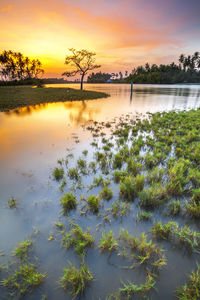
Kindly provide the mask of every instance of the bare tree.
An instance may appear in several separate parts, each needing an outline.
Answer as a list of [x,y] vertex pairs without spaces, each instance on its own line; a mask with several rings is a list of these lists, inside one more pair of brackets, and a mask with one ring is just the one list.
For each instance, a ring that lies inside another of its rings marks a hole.
[[[88,72],[89,71],[100,67],[100,65],[96,65],[95,62],[95,57],[96,53],[88,51],[89,50],[77,50],[73,48],[70,48],[72,49],[68,49],[72,52],[72,55],[70,55],[66,56],[65,60],[65,64],[69,66],[69,70],[69,71],[63,73],[62,76],[66,76],[68,77],[77,75],[75,74],[80,74],[81,76],[81,86],[80,88],[82,91],[83,87],[83,83],[84,77]],[[71,68],[72,70],[71,72],[70,70]]]

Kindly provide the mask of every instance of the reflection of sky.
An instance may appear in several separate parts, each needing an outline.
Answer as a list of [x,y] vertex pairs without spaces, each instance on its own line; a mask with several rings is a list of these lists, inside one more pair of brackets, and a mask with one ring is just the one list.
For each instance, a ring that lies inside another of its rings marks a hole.
[[102,69],[108,71],[131,70],[134,66],[147,61],[156,63],[167,62],[177,58],[180,53],[186,53],[198,51],[198,46],[200,22],[199,14],[200,8],[200,0],[139,0],[112,0],[108,1],[102,0],[95,1],[91,0],[77,0],[73,1],[65,0],[60,0],[56,1],[50,0],[43,1],[35,0],[2,0],[0,6],[0,22],[1,34],[0,41],[1,49],[10,49],[22,52],[31,56],[36,56],[41,59],[49,76],[60,75],[63,71],[64,65],[63,64],[67,49],[71,47],[79,48],[86,48],[96,51],[98,56],[98,62],[102,64]]

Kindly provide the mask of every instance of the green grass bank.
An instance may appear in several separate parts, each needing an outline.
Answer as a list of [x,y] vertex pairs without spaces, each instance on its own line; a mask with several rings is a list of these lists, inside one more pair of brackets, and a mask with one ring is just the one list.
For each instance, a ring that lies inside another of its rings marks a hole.
[[109,95],[105,93],[100,92],[83,90],[84,91],[68,88],[36,88],[25,86],[15,86],[17,87],[11,86],[4,87],[0,87],[0,111],[5,111],[21,107],[40,104],[44,103],[63,102],[68,101],[89,100],[108,97]]

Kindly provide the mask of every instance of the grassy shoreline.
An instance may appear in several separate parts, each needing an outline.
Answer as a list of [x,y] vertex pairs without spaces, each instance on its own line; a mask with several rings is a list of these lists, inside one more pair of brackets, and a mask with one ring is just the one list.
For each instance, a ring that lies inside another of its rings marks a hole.
[[13,87],[0,87],[0,111],[6,111],[18,108],[32,105],[36,105],[46,103],[50,103],[70,101],[76,101],[89,100],[109,97],[109,95],[105,93],[100,92],[83,90],[83,91],[78,90],[69,88],[34,88],[26,86],[21,86]]

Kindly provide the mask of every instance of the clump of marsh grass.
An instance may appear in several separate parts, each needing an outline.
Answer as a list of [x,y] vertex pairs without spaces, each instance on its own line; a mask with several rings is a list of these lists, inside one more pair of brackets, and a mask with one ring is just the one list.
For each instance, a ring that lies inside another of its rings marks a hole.
[[24,296],[34,288],[38,287],[43,281],[43,280],[46,276],[45,274],[39,273],[36,270],[36,266],[33,264],[23,264],[9,277],[3,280],[1,283],[3,286],[7,287],[10,292],[10,295],[12,298],[19,299]]
[[[147,241],[147,235],[143,233],[142,233],[140,237],[138,238],[135,237],[130,235],[127,230],[123,229],[121,231],[120,229],[119,240],[123,240],[123,245],[124,247],[127,243],[129,249],[136,254],[134,254],[134,258],[140,263],[138,264],[148,264],[148,268],[152,268],[152,270],[157,270],[163,266],[166,265],[166,260],[164,255],[161,255],[162,250],[153,243],[152,240]],[[128,256],[127,253],[126,256]]]
[[27,239],[27,240],[20,242],[16,248],[13,252],[14,255],[21,259],[26,260],[27,258],[28,252],[30,248],[32,245],[32,240]]
[[121,179],[122,179],[126,176],[128,175],[126,171],[116,170],[113,172],[113,175],[115,183],[119,183]]
[[88,152],[88,150],[83,150],[82,152],[84,156],[87,156]]
[[71,193],[67,193],[63,195],[63,196],[60,200],[61,203],[63,208],[63,212],[67,213],[69,211],[76,208],[77,205],[76,200],[76,196],[72,194],[72,191]]
[[188,170],[191,165],[190,161],[181,158],[176,162],[175,162],[173,166],[169,168],[168,173],[169,178],[170,180],[167,186],[169,193],[173,195],[179,195],[186,191],[186,185],[189,181],[187,176],[188,174]]
[[80,177],[78,172],[76,168],[72,168],[68,170],[68,175],[70,179],[78,181]]
[[107,187],[109,186],[104,186],[106,187],[103,187],[100,193],[100,194],[103,199],[110,200],[112,198],[113,194],[112,189],[110,188]]
[[113,238],[113,233],[111,229],[109,233],[104,232],[102,235],[99,245],[99,247],[104,253],[104,251],[108,251],[110,252],[116,249],[118,245],[118,244],[114,237]]
[[178,241],[180,245],[184,245],[186,247],[190,250],[199,252],[200,246],[200,233],[192,230],[187,226],[185,225],[184,227],[180,228],[176,222],[169,222],[165,224],[160,223],[162,222],[155,223],[154,221],[153,227],[151,231],[157,238],[168,239],[171,237],[173,240],[177,240]]
[[63,238],[62,243],[67,249],[71,247],[74,247],[74,249],[78,255],[83,256],[85,255],[85,251],[87,247],[91,247],[93,245],[94,241],[94,236],[91,235],[89,228],[86,229],[88,230],[84,232],[82,228],[79,225],[72,222],[70,222],[71,228],[69,232],[65,234]]
[[135,177],[127,176],[122,180],[120,182],[120,192],[125,199],[129,200],[133,200],[134,197],[138,195],[139,192],[143,190],[145,177],[144,175],[138,175]]
[[151,186],[139,193],[139,195],[140,205],[144,207],[148,207],[152,208],[160,206],[164,201],[168,200],[168,195],[166,187],[164,186],[160,183],[155,183],[155,184]]
[[139,211],[139,213],[137,215],[137,219],[141,221],[147,221],[151,219],[152,218],[152,214],[148,212],[144,211]]
[[142,170],[142,166],[141,162],[139,162],[131,158],[128,158],[126,162],[127,162],[127,172],[134,176],[135,176]]
[[170,214],[175,216],[179,214],[181,210],[181,202],[179,200],[175,200],[171,202],[168,206],[169,212]]
[[64,169],[62,168],[55,168],[53,171],[53,177],[58,181],[62,179],[64,175]]
[[143,284],[137,285],[131,282],[125,283],[123,283],[123,287],[119,289],[119,295],[121,294],[126,296],[127,298],[125,299],[131,299],[132,296],[139,296],[143,298],[146,298],[151,289],[153,289],[156,283],[156,282],[152,275],[150,273],[147,275],[146,282]]
[[68,268],[65,268],[64,270],[64,274],[60,279],[59,284],[65,289],[69,290],[69,292],[74,296],[72,297],[76,297],[85,290],[86,287],[93,278],[93,275],[84,263],[81,264],[80,269],[78,269],[70,263]]
[[60,191],[63,192],[64,190],[65,185],[66,187],[67,182],[65,178],[62,180],[62,182],[59,188],[60,188]]
[[77,166],[80,170],[82,174],[86,175],[87,173],[87,165],[86,160],[80,158],[80,159],[77,160]]
[[151,231],[156,238],[167,239],[168,239],[170,234],[177,231],[178,225],[176,222],[172,222],[172,221],[165,224],[160,223],[162,222],[155,222],[153,223],[153,227]]
[[189,282],[182,286],[183,287],[178,287],[176,291],[177,298],[180,300],[184,300],[199,299],[200,295],[200,265],[197,265],[197,270],[196,272],[192,271],[189,278]]
[[90,195],[86,200],[87,203],[89,207],[89,209],[95,213],[97,213],[99,210],[100,203],[100,199],[99,197],[94,195]]
[[157,182],[157,183],[161,181],[163,177],[164,171],[165,170],[158,168],[160,167],[157,167],[155,168],[151,171],[147,173],[147,180],[149,184],[152,184]]
[[123,158],[121,154],[119,153],[118,153],[114,155],[113,162],[113,169],[121,169],[123,161]]
[[8,204],[9,208],[15,208],[17,205],[18,200],[14,197],[10,197],[9,201],[8,199]]
[[130,210],[130,203],[123,202],[119,201],[114,201],[116,202],[112,203],[111,210],[111,212],[114,218],[117,218],[118,216],[122,217],[127,214]]
[[190,201],[185,203],[185,208],[188,214],[192,216],[192,217],[199,218],[200,218],[200,203],[196,203],[195,201]]

